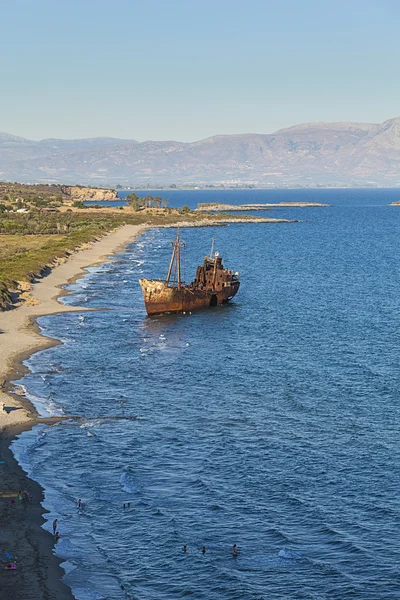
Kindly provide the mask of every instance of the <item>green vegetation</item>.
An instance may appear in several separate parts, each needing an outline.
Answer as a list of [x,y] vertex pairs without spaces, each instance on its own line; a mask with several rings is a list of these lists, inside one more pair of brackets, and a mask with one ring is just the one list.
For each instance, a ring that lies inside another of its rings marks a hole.
[[23,208],[58,208],[66,201],[71,199],[65,192],[63,187],[59,185],[36,185],[0,182],[0,204],[4,206],[6,210],[15,210]]
[[81,209],[85,208],[84,202],[80,200],[76,200],[78,201],[74,201],[72,205],[73,207]]
[[138,197],[136,193],[133,192],[127,196],[126,200],[131,207],[134,211],[138,211],[143,210],[149,208],[166,208],[168,204],[168,200],[157,196],[154,197],[149,195],[144,198]]
[[17,288],[16,282],[25,281],[30,281],[39,276],[46,266],[53,263],[56,259],[67,255],[83,244],[94,240],[129,221],[123,214],[114,215],[95,212],[90,214],[73,212],[57,213],[30,213],[26,214],[4,213],[0,214],[0,308],[4,306],[5,302],[9,302],[6,291]]

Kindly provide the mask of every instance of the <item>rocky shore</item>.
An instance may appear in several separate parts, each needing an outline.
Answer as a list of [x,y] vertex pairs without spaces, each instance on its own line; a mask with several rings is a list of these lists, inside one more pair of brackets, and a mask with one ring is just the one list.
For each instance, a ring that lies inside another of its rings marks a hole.
[[[225,218],[222,216],[216,220],[205,219],[194,221],[185,221],[179,222],[179,227],[202,227],[223,226],[231,224],[244,223],[271,223],[269,224],[278,223],[296,223],[300,222],[297,220],[258,217],[233,217]],[[165,225],[159,225],[160,228],[171,228],[170,223]]]
[[216,212],[249,211],[263,211],[275,208],[288,208],[295,207],[299,208],[314,207],[326,207],[330,206],[329,204],[310,202],[282,202],[278,203],[271,203],[255,204],[253,203],[249,204],[235,205],[215,203],[199,203],[196,211],[201,212]]

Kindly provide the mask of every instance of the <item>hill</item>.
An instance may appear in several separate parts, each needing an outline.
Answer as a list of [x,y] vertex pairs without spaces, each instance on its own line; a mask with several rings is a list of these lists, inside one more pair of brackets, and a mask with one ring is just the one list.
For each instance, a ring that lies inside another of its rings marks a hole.
[[7,134],[0,134],[0,179],[26,182],[105,185],[189,184],[193,183],[216,184],[232,184],[249,183],[257,185],[400,185],[400,118],[395,118],[380,124],[350,123],[308,123],[280,130],[272,134],[219,135],[191,143],[171,141],[142,141],[108,138],[96,138],[77,140],[62,140],[52,139],[33,141]]

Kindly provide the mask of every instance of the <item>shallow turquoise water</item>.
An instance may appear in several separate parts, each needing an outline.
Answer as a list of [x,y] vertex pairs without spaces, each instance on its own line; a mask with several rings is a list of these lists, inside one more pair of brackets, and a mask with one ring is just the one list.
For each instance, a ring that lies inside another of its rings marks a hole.
[[[64,344],[34,355],[28,362],[31,372],[22,382],[42,411],[79,415],[83,419],[53,427],[37,427],[13,444],[19,460],[45,488],[49,523],[57,516],[62,537],[56,551],[67,560],[67,580],[79,600],[94,598],[176,599],[183,597],[229,600],[294,599],[398,599],[400,586],[399,357],[400,267],[398,263],[400,208],[386,206],[400,195],[394,190],[273,191],[216,192],[171,192],[183,205],[213,199],[223,202],[268,202],[306,199],[333,203],[330,209],[278,209],[269,215],[306,219],[301,224],[247,225],[184,230],[186,279],[190,279],[214,237],[227,267],[241,271],[241,290],[231,305],[192,314],[146,318],[137,279],[141,276],[161,276],[166,272],[173,230],[151,230],[105,265],[96,268],[72,287],[67,303],[109,309],[92,313],[60,315],[39,319],[46,334],[62,339]],[[237,543],[241,554],[233,559],[231,544]],[[77,512],[77,498],[83,498],[84,510]]]

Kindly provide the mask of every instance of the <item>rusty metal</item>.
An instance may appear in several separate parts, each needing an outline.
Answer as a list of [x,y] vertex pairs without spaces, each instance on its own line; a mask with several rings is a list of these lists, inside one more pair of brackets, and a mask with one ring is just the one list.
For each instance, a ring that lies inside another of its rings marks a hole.
[[[197,267],[195,279],[188,285],[182,282],[180,276],[180,248],[182,244],[178,230],[177,240],[173,243],[173,251],[166,280],[149,280],[144,278],[139,280],[143,293],[146,310],[148,315],[155,315],[165,313],[185,312],[226,303],[238,293],[240,285],[238,273],[234,274],[231,270],[224,268],[221,258],[218,253],[211,251],[211,255],[204,258],[204,264]],[[178,280],[171,283],[170,278],[173,262],[178,271]]]

